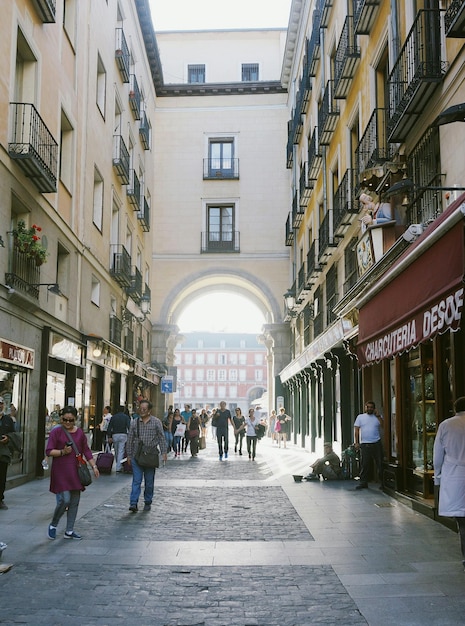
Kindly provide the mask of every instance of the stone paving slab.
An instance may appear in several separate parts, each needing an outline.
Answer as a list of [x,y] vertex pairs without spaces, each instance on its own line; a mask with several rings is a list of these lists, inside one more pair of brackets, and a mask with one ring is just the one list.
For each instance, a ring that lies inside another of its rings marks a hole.
[[200,451],[198,457],[191,457],[189,451],[178,458],[173,458],[171,453],[168,463],[165,467],[160,468],[160,475],[166,469],[170,478],[177,478],[181,476],[199,479],[217,480],[240,479],[246,479],[265,480],[270,477],[272,473],[268,465],[264,459],[259,456],[253,462],[248,459],[247,453],[243,453],[242,457],[233,452],[229,452],[229,458],[220,462],[217,455],[213,442],[210,447],[204,451]]
[[[89,571],[75,565],[60,564],[52,568],[38,564],[16,566],[2,582],[2,598],[8,598],[7,603],[0,603],[0,624],[28,624],[54,626],[119,626],[133,624],[144,626],[309,626],[316,624],[359,626],[367,623],[330,566],[302,567],[162,567],[150,566],[140,567],[103,565]],[[33,581],[34,595],[28,592]]]
[[[144,541],[173,541],[177,538],[181,541],[274,541],[278,539],[289,541],[313,541],[312,537],[304,523],[292,506],[283,489],[278,486],[246,486],[239,488],[214,486],[192,487],[180,487],[156,486],[152,511],[133,514],[128,511],[130,489],[127,485],[80,519],[78,524],[79,532],[87,538],[94,540],[109,538]],[[138,504],[143,506],[143,500]]]

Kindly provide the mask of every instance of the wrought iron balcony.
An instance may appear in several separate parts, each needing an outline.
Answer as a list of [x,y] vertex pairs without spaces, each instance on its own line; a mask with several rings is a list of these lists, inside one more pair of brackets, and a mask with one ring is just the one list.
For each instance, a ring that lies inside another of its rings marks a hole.
[[141,120],[141,93],[136,76],[131,73],[130,78],[129,104],[131,109],[133,116],[135,120]]
[[239,179],[239,159],[235,158],[205,158],[203,161],[203,180],[224,180],[231,179],[235,180]]
[[320,41],[320,32],[321,14],[318,8],[313,11],[312,28],[311,38],[308,41],[307,50],[308,68],[309,75],[313,77],[316,76],[318,66],[318,62],[320,59],[321,48]]
[[127,294],[133,299],[136,304],[140,304],[142,298],[143,292],[143,286],[142,275],[139,269],[135,265],[131,272],[131,278],[129,287],[127,289]]
[[321,267],[317,259],[316,252],[316,243],[314,240],[311,245],[307,254],[307,275],[306,279],[308,284],[312,284],[315,282],[319,272],[321,271]]
[[333,6],[334,0],[320,0],[321,14],[321,19],[320,28],[327,28],[329,21],[331,10]]
[[305,211],[300,205],[298,198],[298,194],[296,190],[293,197],[292,210],[292,224],[293,228],[299,228],[302,222]]
[[124,350],[128,353],[132,355],[134,352],[134,332],[131,328],[127,328],[125,337],[124,338]]
[[358,213],[358,204],[356,200],[354,192],[355,186],[355,170],[349,168],[342,179],[333,199],[333,228],[335,237],[343,237],[346,232]]
[[119,347],[121,347],[122,343],[122,321],[114,315],[110,315],[109,322],[109,341]]
[[325,215],[320,225],[319,230],[319,249],[318,258],[320,262],[325,256],[329,256],[332,252],[331,248],[336,247],[338,243],[335,243],[334,235],[331,232],[330,227],[332,224],[333,213],[329,210]]
[[322,101],[319,107],[318,114],[318,119],[319,141],[320,145],[329,145],[338,121],[340,112],[338,104],[334,96],[334,81],[330,79],[327,83]]
[[347,97],[358,64],[360,60],[360,48],[357,44],[357,38],[354,29],[354,21],[352,16],[347,16],[345,20],[337,48],[334,64],[335,88],[335,98],[343,99]]
[[296,108],[295,115],[299,114],[300,116],[304,115],[307,111],[310,100],[311,92],[311,79],[307,73],[306,75],[304,69],[304,74],[300,80],[299,87],[299,91],[296,100]]
[[110,266],[110,273],[115,280],[123,287],[128,288],[131,284],[131,258],[125,247],[120,244],[114,244],[110,246],[111,257]]
[[445,32],[447,37],[461,38],[465,37],[465,0],[452,0],[449,5],[446,11],[444,20],[445,24]]
[[141,207],[141,186],[140,181],[134,169],[130,170],[129,184],[126,189],[126,193],[129,201],[133,206],[135,210],[140,211]]
[[369,34],[376,18],[376,14],[381,3],[381,0],[353,0],[353,10],[355,30],[356,34]]
[[142,203],[142,207],[139,211],[137,215],[140,224],[143,231],[146,232],[150,232],[150,206],[145,196],[144,195]]
[[116,44],[115,57],[118,68],[120,72],[121,78],[124,83],[129,83],[130,67],[130,54],[126,39],[124,33],[123,28],[116,28]]
[[142,111],[141,114],[139,129],[139,136],[143,146],[145,150],[150,150],[150,123],[146,114],[145,111]]
[[37,300],[39,299],[40,267],[37,264],[36,260],[25,253],[20,251],[17,247],[13,246],[9,259],[9,272],[5,274],[5,282],[8,287],[26,294]]
[[383,163],[389,158],[389,149],[386,134],[386,109],[377,108],[373,112],[357,147],[355,151],[357,173],[362,181],[366,171]]
[[136,351],[136,358],[143,362],[144,360],[144,344],[143,340],[140,336],[137,340]]
[[307,274],[306,270],[305,263],[302,263],[298,273],[297,280],[297,291],[296,289],[297,300],[303,301],[305,297],[310,290],[312,285],[307,282]]
[[445,73],[446,65],[442,60],[441,47],[440,11],[435,9],[428,9],[419,11],[388,79],[389,112],[387,125],[388,139],[391,143],[402,142],[415,124],[439,82],[441,82]]
[[236,253],[240,252],[240,231],[211,231],[202,232],[201,237],[201,253]]
[[308,151],[308,175],[309,179],[316,180],[318,177],[321,168],[322,162],[322,154],[319,145],[317,141],[317,129],[315,128],[312,135],[311,140],[309,144]]
[[288,120],[288,137],[286,149],[286,165],[287,169],[292,168],[294,156],[294,148],[293,137],[291,133],[292,120]]
[[40,18],[43,23],[56,23],[56,0],[33,0],[33,4]]
[[121,135],[114,135],[114,142],[113,165],[120,180],[123,185],[129,184],[130,178],[130,155],[125,143]]
[[11,132],[8,147],[9,156],[16,161],[26,175],[42,193],[56,192],[57,188],[58,145],[37,111],[34,105],[26,103],[10,103],[10,128]]
[[300,206],[305,208],[307,205],[312,193],[314,186],[315,181],[308,177],[308,164],[303,162],[301,169],[299,189],[300,195]]
[[294,240],[294,233],[291,222],[292,218],[291,213],[289,213],[286,221],[285,228],[285,245],[287,246],[291,246]]
[[293,112],[293,116],[291,120],[288,125],[289,138],[293,144],[298,144],[302,136],[303,128],[303,123],[302,116],[296,107]]

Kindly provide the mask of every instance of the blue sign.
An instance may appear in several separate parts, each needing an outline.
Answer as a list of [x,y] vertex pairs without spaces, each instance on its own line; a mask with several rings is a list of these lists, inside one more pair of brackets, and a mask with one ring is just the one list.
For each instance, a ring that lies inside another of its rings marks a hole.
[[161,392],[167,394],[165,393],[171,394],[169,393],[173,393],[173,376],[164,376],[161,381]]

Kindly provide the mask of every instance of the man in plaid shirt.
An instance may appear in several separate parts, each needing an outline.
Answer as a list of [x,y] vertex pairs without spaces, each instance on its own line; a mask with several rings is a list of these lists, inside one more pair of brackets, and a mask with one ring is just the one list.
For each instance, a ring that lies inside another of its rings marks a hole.
[[128,460],[132,464],[133,475],[132,488],[131,490],[129,512],[136,513],[138,509],[138,501],[140,496],[141,490],[142,479],[144,479],[144,511],[150,511],[153,498],[155,474],[155,468],[149,467],[141,467],[135,459],[140,439],[146,445],[151,447],[158,446],[165,462],[167,459],[167,451],[166,442],[161,421],[156,417],[151,415],[152,403],[148,400],[144,399],[139,402],[139,410],[140,418],[132,420],[128,436],[126,448]]

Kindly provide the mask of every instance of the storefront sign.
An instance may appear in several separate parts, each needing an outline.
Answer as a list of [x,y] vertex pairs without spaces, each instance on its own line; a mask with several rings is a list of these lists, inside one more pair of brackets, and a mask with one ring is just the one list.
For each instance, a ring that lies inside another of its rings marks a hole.
[[[456,224],[419,256],[415,256],[413,261],[393,280],[389,283],[360,309],[358,354],[360,365],[368,365],[402,353],[442,333],[459,328],[462,316],[464,293],[463,281],[464,273],[464,229],[463,220]],[[420,239],[427,239],[428,233]]]
[[18,365],[33,369],[34,367],[34,358],[35,354],[34,350],[26,347],[11,343],[4,339],[0,339],[0,359]]
[[364,364],[370,364],[401,353],[429,339],[450,329],[455,331],[458,327],[462,316],[464,288],[462,287],[408,322],[379,338],[365,344],[360,351],[362,355]]

